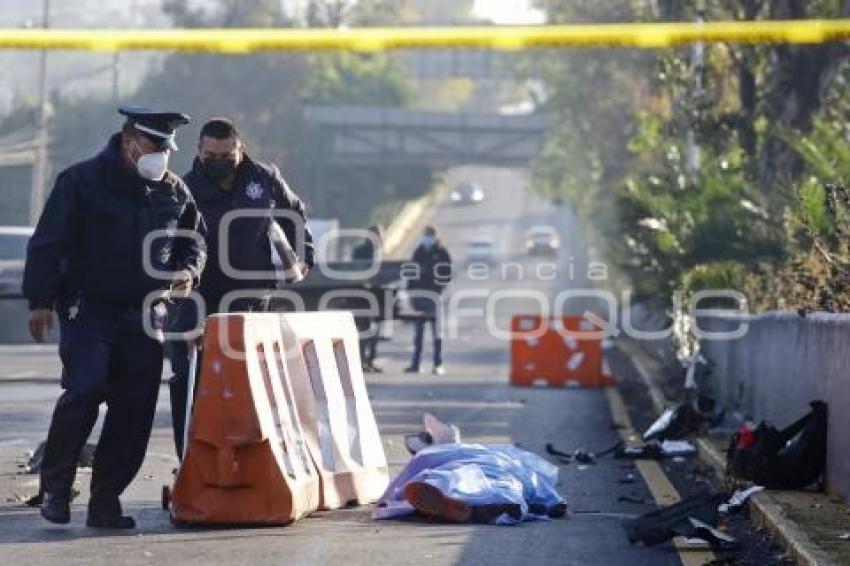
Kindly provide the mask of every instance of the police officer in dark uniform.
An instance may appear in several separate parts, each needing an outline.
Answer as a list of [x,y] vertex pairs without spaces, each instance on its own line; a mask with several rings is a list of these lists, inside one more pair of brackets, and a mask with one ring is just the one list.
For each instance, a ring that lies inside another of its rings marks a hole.
[[[250,158],[245,152],[239,133],[231,121],[225,118],[213,118],[201,128],[197,157],[190,172],[183,177],[196,202],[208,229],[208,260],[198,290],[205,302],[207,313],[268,310],[269,299],[260,295],[275,288],[277,283],[269,233],[271,222],[277,222],[302,263],[301,270],[304,274],[314,264],[314,251],[311,233],[307,227],[304,204],[288,186],[277,167]],[[187,344],[182,342],[169,343],[171,365],[174,375],[170,382],[175,443],[179,456],[182,452],[184,423],[188,388],[189,357]],[[250,279],[239,279],[222,264],[220,251],[226,245],[231,270],[264,272],[270,276]],[[195,327],[193,302],[185,301],[179,307],[179,317],[185,321],[179,331]],[[250,213],[233,221],[226,229],[225,240],[221,240],[220,228],[225,215],[234,211]],[[227,293],[246,291],[255,296],[239,298],[227,304],[222,303]],[[286,211],[290,216],[274,217],[274,211]]]
[[[377,347],[380,340],[380,320],[368,317],[360,316],[354,319],[359,332],[360,353],[363,372],[371,373],[382,373],[383,369],[374,363],[377,356]],[[381,225],[372,225],[368,230],[370,237],[364,238],[362,242],[353,249],[351,256],[352,261],[373,263],[381,261],[381,248],[383,241],[384,231]]]
[[[97,419],[101,402],[108,405],[93,464],[87,526],[98,528],[134,528],[135,521],[122,513],[119,497],[132,480],[142,464],[151,431],[162,370],[163,347],[153,334],[144,330],[143,317],[154,318],[150,309],[142,309],[146,298],[169,289],[187,294],[202,273],[206,255],[202,238],[179,237],[173,234],[154,239],[149,250],[143,250],[146,236],[153,230],[180,229],[204,234],[203,224],[193,199],[182,180],[166,169],[170,150],[175,150],[174,135],[176,128],[190,121],[184,114],[131,107],[118,110],[127,118],[121,131],[111,136],[106,147],[94,158],[78,163],[60,173],[29,244],[23,285],[30,307],[30,333],[41,342],[52,325],[53,310],[58,314],[60,335],[59,352],[63,367],[61,384],[64,390],[56,405],[48,434],[41,473],[44,501],[40,513],[54,524],[70,521],[70,498],[78,456]],[[149,267],[160,271],[159,275],[144,267],[144,254],[149,258]]]

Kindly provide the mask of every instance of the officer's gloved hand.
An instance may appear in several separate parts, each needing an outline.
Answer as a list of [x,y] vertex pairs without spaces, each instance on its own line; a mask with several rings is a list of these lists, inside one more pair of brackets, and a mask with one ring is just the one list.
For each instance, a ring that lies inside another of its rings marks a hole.
[[176,273],[173,277],[173,281],[171,288],[172,295],[176,297],[186,297],[190,295],[192,288],[192,275],[190,271],[186,270],[183,270]]
[[32,337],[38,342],[44,342],[53,325],[53,314],[52,309],[35,309],[29,312],[29,330]]

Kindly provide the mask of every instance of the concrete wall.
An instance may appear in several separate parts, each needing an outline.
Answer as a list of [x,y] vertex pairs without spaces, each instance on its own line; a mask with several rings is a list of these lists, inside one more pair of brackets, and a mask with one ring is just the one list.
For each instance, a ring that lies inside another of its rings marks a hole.
[[716,363],[712,379],[718,400],[729,409],[739,410],[753,420],[769,420],[779,427],[786,426],[808,411],[810,400],[821,399],[829,405],[829,447],[827,473],[829,488],[850,501],[850,315],[818,313],[804,318],[789,312],[771,312],[759,316],[725,315],[711,315],[700,318],[699,329],[711,332],[732,331],[743,323],[749,323],[749,330],[741,339],[701,340],[703,353]]

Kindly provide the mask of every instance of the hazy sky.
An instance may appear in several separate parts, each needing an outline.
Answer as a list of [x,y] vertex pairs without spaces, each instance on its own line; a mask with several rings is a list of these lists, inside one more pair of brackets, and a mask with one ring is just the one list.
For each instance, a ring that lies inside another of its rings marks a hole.
[[543,13],[529,8],[530,0],[475,0],[475,11],[478,16],[492,20],[497,23],[506,24],[510,24],[543,23]]

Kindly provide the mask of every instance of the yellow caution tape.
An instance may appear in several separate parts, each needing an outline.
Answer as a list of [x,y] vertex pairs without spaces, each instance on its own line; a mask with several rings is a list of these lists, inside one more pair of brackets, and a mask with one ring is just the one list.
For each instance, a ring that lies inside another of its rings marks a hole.
[[609,47],[666,48],[699,41],[757,44],[783,43],[792,44],[813,44],[850,39],[850,19],[742,22],[597,24],[544,26],[508,26],[324,29],[184,29],[122,30],[10,29],[0,30],[0,49],[48,49],[110,51],[143,49],[200,52],[242,53],[282,50],[304,51],[323,50],[342,50],[366,52],[405,49],[440,49],[451,48],[505,50],[569,47]]

